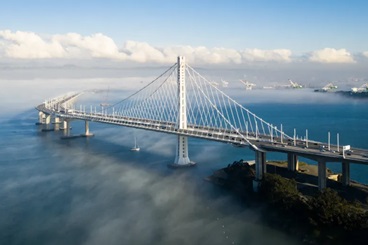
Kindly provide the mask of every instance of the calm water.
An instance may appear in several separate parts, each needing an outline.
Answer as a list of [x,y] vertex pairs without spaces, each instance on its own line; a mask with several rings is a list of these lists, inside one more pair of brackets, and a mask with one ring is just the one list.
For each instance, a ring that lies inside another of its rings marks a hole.
[[[70,140],[60,140],[61,132],[41,132],[41,127],[35,125],[37,113],[32,107],[43,100],[36,96],[26,98],[11,110],[3,110],[0,114],[0,244],[298,244],[289,235],[263,225],[258,210],[244,208],[238,201],[202,179],[217,169],[240,159],[253,159],[254,153],[247,148],[236,148],[226,144],[190,138],[189,145],[191,159],[199,164],[193,169],[173,170],[165,167],[174,160],[175,136],[121,127],[91,123],[90,128],[96,136],[92,138],[81,138]],[[241,102],[258,115],[276,125],[283,124],[285,131],[291,135],[295,126],[299,135],[304,135],[305,129],[309,130],[309,138],[327,142],[327,131],[333,135],[340,134],[340,145],[349,144],[355,147],[368,148],[368,101],[348,99],[331,95],[316,95],[311,92],[254,91],[245,95],[235,94]],[[352,165],[351,179],[368,183],[368,166]],[[72,133],[78,134],[83,131],[83,122],[72,122]],[[135,134],[142,151],[133,153],[129,150],[133,145]],[[268,159],[286,159],[283,154],[268,154]],[[9,105],[13,105],[15,92],[4,99]],[[342,166],[338,164],[329,164],[330,168],[338,172]]]

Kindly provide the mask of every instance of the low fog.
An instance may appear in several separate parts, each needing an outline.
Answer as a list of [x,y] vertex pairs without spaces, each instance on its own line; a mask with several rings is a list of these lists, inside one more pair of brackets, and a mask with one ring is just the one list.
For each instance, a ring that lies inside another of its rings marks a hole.
[[[202,179],[213,171],[241,158],[253,158],[253,153],[245,149],[240,151],[230,145],[190,139],[191,159],[200,163],[196,168],[180,171],[165,167],[174,160],[175,136],[91,123],[91,130],[96,136],[92,138],[61,141],[59,132],[42,133],[34,124],[37,119],[37,112],[33,108],[44,100],[70,91],[90,89],[109,91],[110,100],[123,99],[131,92],[151,81],[165,70],[159,67],[151,68],[97,68],[59,67],[53,68],[9,67],[0,68],[0,119],[1,127],[0,156],[0,194],[2,198],[0,206],[0,244],[222,244],[298,244],[294,240],[262,224],[259,210],[246,208],[235,198],[228,195]],[[259,86],[277,83],[286,83],[289,78],[318,87],[334,79],[347,84],[358,84],[367,77],[363,71],[351,72],[341,71],[336,74],[328,74],[315,68],[316,72],[307,76],[294,73],[290,70],[279,70],[275,68],[262,67],[215,70],[199,66],[198,71],[212,81],[227,80],[229,84],[224,91],[243,104],[253,106],[260,103],[312,103],[317,104],[342,103],[346,99],[334,94],[317,94],[311,88],[300,90],[259,90],[245,91],[238,79],[246,78]],[[137,154],[129,151],[135,134],[143,150]],[[74,122],[72,133],[83,131],[83,122]],[[104,92],[95,95],[95,101],[103,101],[106,97]]]
[[[30,63],[25,61],[12,62],[0,64],[0,97],[2,102],[0,106],[1,115],[14,113],[12,107],[26,109],[31,105],[36,105],[46,99],[71,91],[77,91],[91,89],[133,91],[147,84],[158,76],[169,67],[157,66],[145,67],[137,65],[133,67],[108,61],[103,64],[92,64],[83,62],[79,65],[68,65],[51,62],[48,64],[44,61]],[[229,84],[227,88],[221,88],[227,94],[241,98],[241,102],[268,102],[272,100],[289,102],[294,100],[293,96],[306,96],[305,102],[325,103],[324,98],[328,104],[332,97],[308,93],[315,88],[320,88],[331,82],[338,86],[338,90],[349,90],[353,87],[358,87],[368,80],[367,70],[357,64],[334,65],[294,64],[263,63],[255,64],[244,67],[236,66],[232,67],[202,66],[193,68],[210,81],[221,85],[221,80],[226,80]],[[288,78],[308,88],[301,91],[282,90],[276,91],[260,90],[266,87],[284,86],[289,84]],[[247,80],[257,85],[253,88],[257,95],[245,91],[240,79]],[[273,93],[272,99],[267,93]]]
[[[3,196],[0,207],[1,218],[0,225],[1,233],[0,242],[6,244],[189,244],[268,244],[272,242],[287,244],[296,243],[279,232],[261,225],[259,211],[247,209],[241,206],[238,200],[220,193],[218,189],[202,179],[213,170],[224,163],[203,157],[203,152],[213,152],[205,143],[198,149],[193,145],[192,158],[201,161],[201,165],[197,168],[176,171],[165,167],[174,159],[175,139],[169,135],[116,127],[111,128],[92,123],[91,127],[96,136],[90,139],[79,139],[67,141],[61,141],[57,132],[44,133],[38,132],[34,125],[35,113],[29,110],[15,129],[12,122],[4,123],[0,132],[3,136],[1,147],[0,195]],[[137,154],[129,151],[135,133],[144,149]],[[82,130],[82,123],[74,122],[72,131],[76,133]]]

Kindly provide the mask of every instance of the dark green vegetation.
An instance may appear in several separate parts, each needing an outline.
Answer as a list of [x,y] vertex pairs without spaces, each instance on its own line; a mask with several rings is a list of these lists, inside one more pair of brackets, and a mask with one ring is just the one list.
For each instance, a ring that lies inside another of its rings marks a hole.
[[311,195],[307,195],[303,194],[298,190],[296,180],[285,178],[276,174],[266,174],[258,193],[252,192],[252,182],[254,178],[254,169],[247,163],[240,162],[235,162],[219,172],[215,173],[213,177],[222,185],[234,191],[244,199],[248,205],[262,205],[262,212],[264,219],[270,226],[280,228],[300,238],[303,242],[311,244],[368,244],[368,212],[359,201],[350,202],[344,199],[334,190],[328,188],[321,192],[317,191]]

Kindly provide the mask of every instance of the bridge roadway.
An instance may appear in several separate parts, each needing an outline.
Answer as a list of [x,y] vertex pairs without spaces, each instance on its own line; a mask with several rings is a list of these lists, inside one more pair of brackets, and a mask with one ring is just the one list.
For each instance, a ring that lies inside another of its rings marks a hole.
[[175,122],[166,122],[148,119],[127,117],[117,114],[107,114],[100,112],[89,112],[68,108],[68,103],[83,93],[75,93],[47,101],[35,108],[39,111],[39,123],[44,124],[49,124],[51,115],[55,118],[55,123],[62,119],[64,124],[63,128],[69,138],[69,122],[72,120],[81,120],[85,121],[85,132],[84,136],[90,136],[88,122],[90,121],[130,127],[167,133],[183,136],[193,137],[233,144],[234,146],[243,147],[248,146],[255,151],[255,163],[256,175],[253,183],[254,191],[258,190],[260,181],[266,171],[266,152],[278,152],[287,154],[288,164],[288,169],[292,171],[298,170],[298,155],[318,162],[318,188],[321,190],[326,188],[326,162],[338,162],[342,164],[342,182],[345,186],[350,184],[350,163],[368,164],[368,150],[352,148],[349,152],[342,153],[342,149],[337,149],[337,145],[331,145],[328,152],[326,143],[298,139],[294,139],[287,135],[277,136],[268,135],[250,132],[242,132],[235,128],[233,130],[188,124],[186,129],[178,129]]
[[[291,153],[307,158],[317,161],[322,158],[326,162],[338,162],[347,161],[351,163],[368,164],[368,150],[353,148],[343,154],[341,145],[339,152],[336,145],[330,145],[330,151],[327,150],[327,144],[319,142],[309,142],[307,148],[305,140],[298,140],[295,147],[290,139],[288,144],[279,144],[279,142],[263,142],[258,146],[262,149],[269,151],[285,153]],[[326,146],[322,151],[321,146]]]
[[314,141],[308,141],[308,148],[305,140],[297,139],[294,147],[294,140],[288,136],[282,139],[282,143],[280,137],[272,137],[268,135],[257,134],[250,132],[241,132],[237,130],[233,130],[188,124],[186,129],[177,129],[175,123],[171,122],[165,122],[147,119],[126,117],[116,114],[115,115],[105,114],[99,112],[93,113],[94,112],[87,113],[83,111],[72,109],[68,109],[62,106],[63,103],[75,98],[81,94],[77,93],[67,97],[56,103],[51,106],[46,106],[46,102],[36,107],[40,111],[46,114],[52,115],[69,120],[80,120],[104,123],[123,126],[138,128],[166,133],[199,138],[233,144],[234,146],[243,147],[249,146],[253,147],[255,146],[260,150],[285,153],[290,153],[317,161],[322,158],[325,162],[337,162],[348,161],[352,163],[368,164],[368,150],[352,148],[350,152],[343,155],[341,146],[339,152],[336,145],[330,145],[330,151],[327,150],[327,144]]
[[40,112],[44,113],[48,115],[55,115],[57,111],[58,112],[65,111],[63,104],[72,101],[84,93],[82,92],[77,92],[75,93],[71,93],[70,95],[62,96],[54,98],[51,100],[43,103],[37,106],[36,109]]

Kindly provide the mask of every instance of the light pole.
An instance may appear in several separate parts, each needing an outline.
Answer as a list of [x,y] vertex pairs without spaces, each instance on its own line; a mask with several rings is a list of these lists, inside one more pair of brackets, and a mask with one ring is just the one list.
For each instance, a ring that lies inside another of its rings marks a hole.
[[306,144],[307,149],[308,147],[308,129],[306,129],[306,139],[305,137]]

